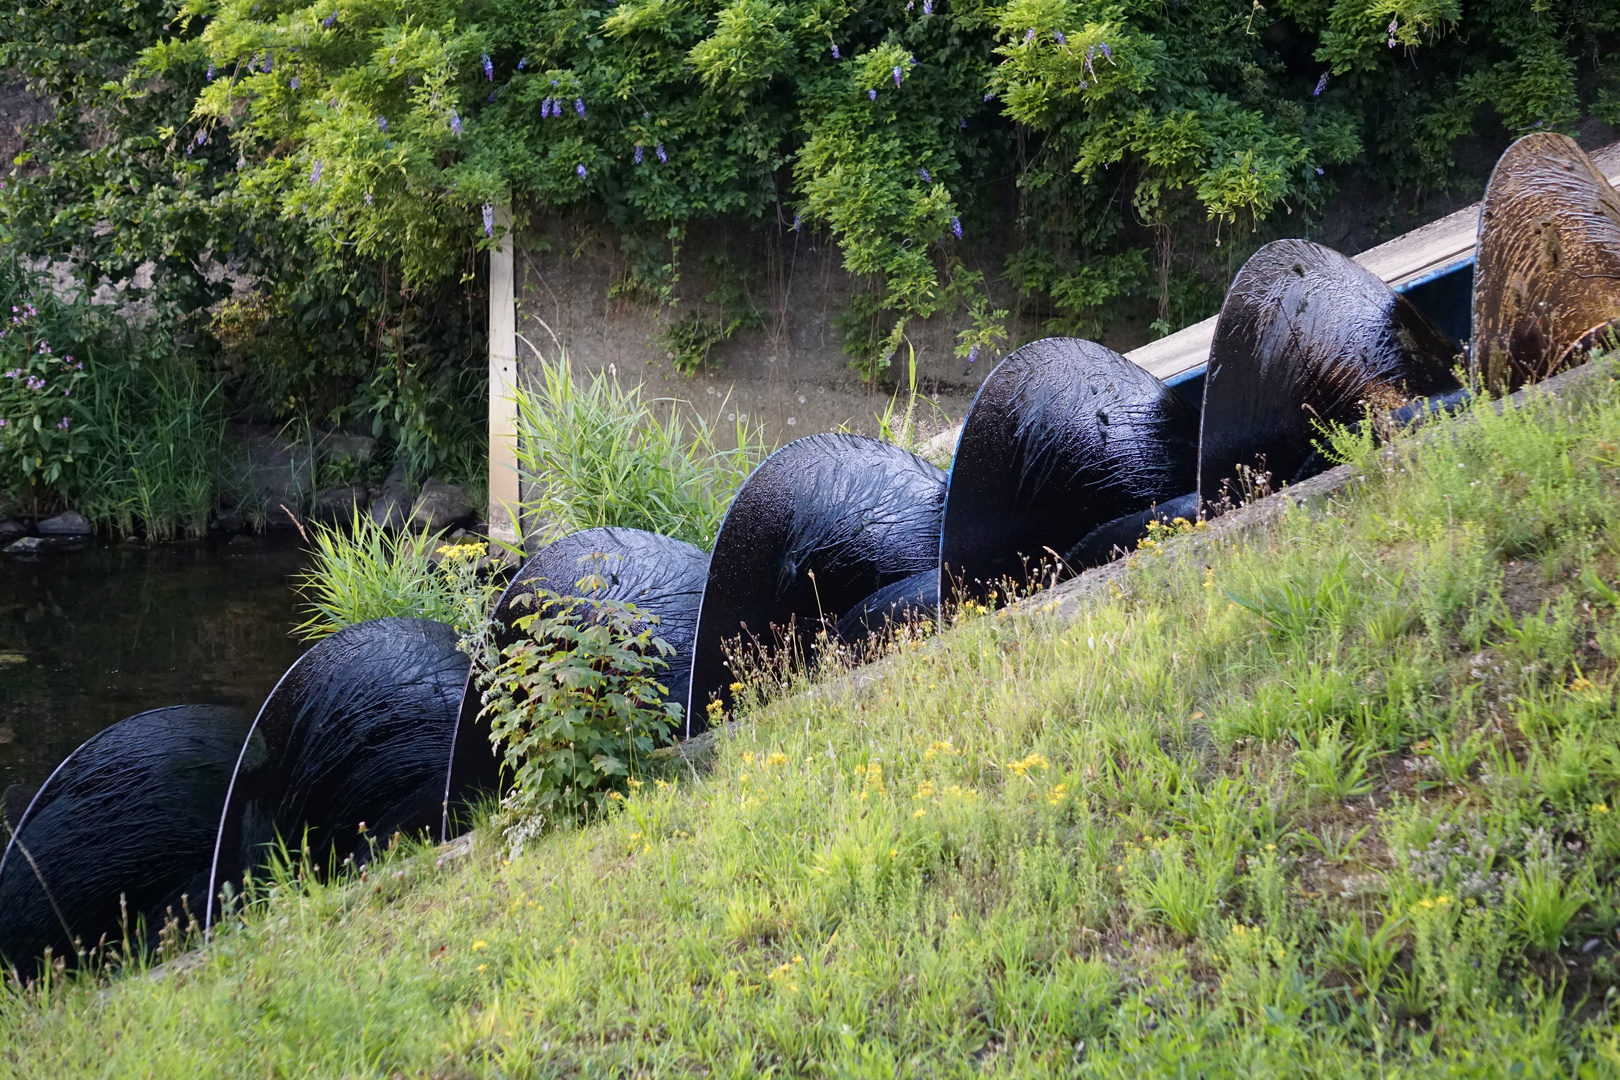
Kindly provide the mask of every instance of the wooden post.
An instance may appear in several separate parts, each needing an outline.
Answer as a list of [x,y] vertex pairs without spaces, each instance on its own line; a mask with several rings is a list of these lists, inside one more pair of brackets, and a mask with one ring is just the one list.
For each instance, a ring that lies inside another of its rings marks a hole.
[[517,369],[513,245],[510,207],[502,206],[495,210],[494,223],[501,237],[497,246],[490,251],[488,356],[489,360],[489,464],[488,482],[489,496],[488,519],[491,538],[515,545],[521,544],[518,476],[515,450]]

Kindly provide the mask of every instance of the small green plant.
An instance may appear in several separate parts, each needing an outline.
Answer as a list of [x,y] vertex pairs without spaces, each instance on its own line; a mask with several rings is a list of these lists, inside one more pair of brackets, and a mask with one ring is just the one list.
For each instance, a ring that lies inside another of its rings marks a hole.
[[578,582],[579,596],[563,596],[542,589],[513,603],[533,609],[514,623],[524,637],[503,650],[499,664],[480,680],[492,738],[499,747],[513,786],[502,804],[507,836],[514,844],[549,827],[586,821],[602,813],[611,799],[621,797],[636,768],[677,727],[682,715],[681,705],[663,701],[668,689],[658,680],[674,649],[654,633],[658,619],[628,603],[596,596],[606,581],[594,573]]
[[1517,929],[1530,946],[1545,953],[1556,953],[1563,941],[1564,934],[1570,922],[1591,897],[1577,884],[1564,881],[1556,865],[1545,859],[1534,859],[1522,868],[1513,893],[1513,914]]
[[723,448],[714,430],[685,403],[668,399],[643,400],[639,386],[625,389],[613,374],[597,373],[579,385],[566,359],[542,363],[539,385],[516,391],[518,411],[516,453],[520,471],[537,493],[521,507],[525,520],[539,521],[543,540],[598,526],[625,526],[661,533],[707,548],[715,536],[734,493],[764,453],[756,432],[743,418],[736,421],[734,446]]
[[1402,921],[1398,919],[1385,919],[1373,932],[1367,933],[1360,915],[1352,915],[1345,920],[1334,923],[1329,932],[1324,960],[1328,966],[1353,979],[1358,990],[1365,995],[1377,994],[1382,988],[1386,977],[1400,952]]
[[1352,601],[1347,580],[1348,556],[1344,556],[1313,585],[1285,580],[1281,585],[1264,587],[1252,598],[1228,591],[1226,596],[1234,603],[1260,617],[1274,637],[1283,641],[1299,639],[1319,627],[1340,623]]
[[877,416],[880,438],[909,451],[916,451],[918,443],[916,419],[919,402],[932,406],[938,411],[938,406],[928,398],[919,396],[918,388],[916,350],[908,341],[908,398],[903,411],[896,412],[900,392],[898,388],[882,414]]
[[322,638],[346,626],[376,618],[403,616],[426,618],[452,625],[465,636],[480,633],[494,587],[478,573],[478,563],[487,550],[482,543],[446,543],[439,535],[389,531],[357,510],[348,529],[316,523],[311,529],[312,567],[300,578],[299,587],[308,600],[309,618],[294,631],[306,640]]
[[1294,773],[1322,798],[1339,801],[1368,792],[1372,786],[1367,777],[1367,766],[1371,756],[1371,748],[1352,746],[1342,735],[1343,721],[1336,721],[1319,731],[1315,738],[1302,733],[1297,735],[1299,747],[1295,754]]
[[84,363],[67,353],[57,354],[35,304],[26,300],[22,305],[13,305],[9,321],[0,332],[0,448],[0,487],[31,494],[37,502],[39,489],[48,490],[64,482],[64,472],[73,466],[76,454],[82,458],[86,443],[82,425],[75,430],[73,392],[84,378]]

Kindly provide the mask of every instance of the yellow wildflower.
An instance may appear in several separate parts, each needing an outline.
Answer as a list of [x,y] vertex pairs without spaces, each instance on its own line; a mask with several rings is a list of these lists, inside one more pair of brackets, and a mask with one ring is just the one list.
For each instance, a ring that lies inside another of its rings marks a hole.
[[922,808],[919,808],[914,811],[913,817],[917,820],[926,816],[926,810]]
[[785,765],[787,761],[786,755],[778,751],[770,754],[766,761],[767,766]]
[[914,797],[916,799],[926,799],[931,797],[937,792],[934,786],[931,782],[925,781],[920,784]]
[[637,791],[644,786],[644,782],[634,778],[627,779],[627,784],[633,791]]
[[1592,814],[1603,815],[1610,813],[1610,809],[1604,802],[1599,802],[1590,805],[1589,809]]
[[1061,783],[1054,786],[1048,793],[1046,797],[1049,804],[1055,806],[1059,805],[1066,797],[1067,793],[1067,789],[1066,785]]
[[732,694],[737,694],[743,691],[744,687],[743,683],[739,681],[735,681],[729,685],[729,689]]
[[1032,769],[1044,770],[1050,767],[1050,762],[1044,756],[1037,753],[1031,753],[1022,760],[1008,763],[1007,767],[1017,775],[1023,776]]
[[476,940],[472,946],[472,950],[475,951],[481,950],[487,947],[487,943],[482,940]]

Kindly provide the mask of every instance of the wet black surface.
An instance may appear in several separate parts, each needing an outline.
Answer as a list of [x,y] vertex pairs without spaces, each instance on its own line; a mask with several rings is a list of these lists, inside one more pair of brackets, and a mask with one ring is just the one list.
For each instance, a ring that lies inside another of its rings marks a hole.
[[436,831],[441,821],[446,769],[469,664],[452,627],[425,619],[385,618],[349,626],[316,644],[282,678],[261,709],[243,751],[222,818],[210,897],[210,915],[218,909],[213,900],[225,882],[238,879],[243,869],[261,866],[278,835],[292,847],[305,843],[316,866],[324,869],[351,856],[364,862],[371,842],[386,843],[393,832]]
[[154,946],[167,918],[185,925],[193,914],[201,920],[218,823],[227,788],[252,717],[242,710],[217,706],[177,706],[132,716],[94,735],[63,762],[33,800],[0,860],[0,958],[25,970],[48,948],[57,956],[73,957],[76,943],[88,949],[124,940]]
[[[1194,489],[1198,416],[1175,391],[1117,353],[1097,343],[1078,339],[1053,338],[1027,344],[1008,356],[986,380],[966,420],[953,465],[943,527],[944,596],[962,587],[969,596],[984,596],[1003,579],[1027,582],[1040,564],[1083,556],[1075,547],[1098,527]],[[1085,561],[1068,565],[1064,572],[1084,569]]]
[[297,536],[272,536],[211,542],[173,543],[153,548],[96,542],[79,551],[23,558],[0,555],[0,790],[14,784],[39,786],[57,764],[94,733],[133,713],[179,704],[224,704],[255,713],[278,679],[308,646],[289,634],[299,621],[299,601],[291,577],[306,566]]
[[1246,492],[1236,484],[1240,465],[1268,474],[1273,489],[1304,479],[1301,468],[1321,458],[1313,456],[1322,424],[1354,424],[1370,412],[1397,408],[1411,399],[1448,393],[1459,388],[1451,372],[1461,347],[1427,321],[1414,306],[1369,271],[1339,253],[1309,241],[1283,240],[1264,245],[1243,265],[1228,292],[1217,323],[1206,376],[1199,458],[1199,492],[1206,506]]
[[756,469],[735,498],[716,541],[697,629],[687,735],[704,730],[704,710],[712,695],[729,698],[724,641],[742,638],[771,651],[788,640],[790,626],[801,647],[824,618],[835,621],[878,589],[936,566],[946,475],[922,459],[888,443],[854,435],[824,434],[801,439],[782,447]]

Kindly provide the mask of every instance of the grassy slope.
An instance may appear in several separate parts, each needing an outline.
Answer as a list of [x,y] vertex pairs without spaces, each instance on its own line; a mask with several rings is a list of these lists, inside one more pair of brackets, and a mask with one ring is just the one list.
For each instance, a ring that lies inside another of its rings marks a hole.
[[1461,426],[1383,463],[1362,449],[1363,487],[1319,514],[1291,513],[1268,540],[1217,554],[1212,568],[1143,554],[1123,593],[1065,624],[1037,612],[965,619],[928,648],[905,648],[865,687],[843,679],[753,710],[707,772],[641,788],[608,823],[539,841],[509,863],[491,849],[440,867],[430,853],[399,853],[358,887],[282,887],[263,912],[217,940],[203,965],[172,978],[14,990],[0,1007],[0,1067],[31,1075],[760,1075],[1502,1075],[1619,1076],[1615,874],[1620,861],[1620,722],[1616,718],[1615,525],[1620,522],[1620,387],[1604,381],[1584,408],[1544,404]]

